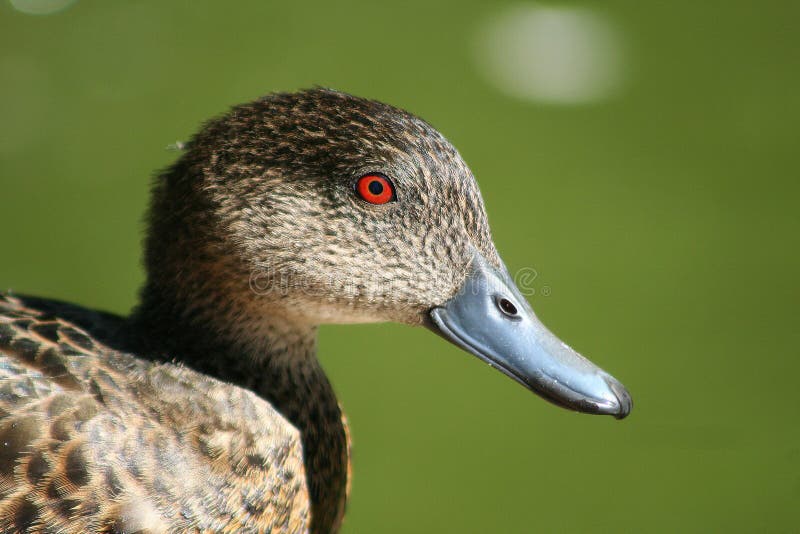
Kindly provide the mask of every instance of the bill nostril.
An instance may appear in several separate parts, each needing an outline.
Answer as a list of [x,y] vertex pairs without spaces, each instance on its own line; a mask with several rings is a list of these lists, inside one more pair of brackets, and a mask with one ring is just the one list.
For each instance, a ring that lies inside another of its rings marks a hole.
[[498,297],[496,300],[498,308],[506,315],[510,317],[517,317],[518,313],[517,307],[508,299],[504,297]]

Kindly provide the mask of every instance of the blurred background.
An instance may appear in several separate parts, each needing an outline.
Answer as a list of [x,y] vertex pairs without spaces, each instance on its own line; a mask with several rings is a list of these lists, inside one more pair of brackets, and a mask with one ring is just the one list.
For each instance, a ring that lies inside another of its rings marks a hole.
[[420,329],[391,325],[323,327],[320,354],[351,421],[355,449],[352,499],[343,532],[788,532],[800,529],[800,442],[798,381],[800,350],[798,123],[800,119],[800,3],[789,1],[635,1],[521,3],[417,0],[400,3],[355,2],[0,0],[0,287],[124,313],[132,307],[141,278],[140,245],[150,175],[178,157],[167,146],[189,137],[205,119],[268,92],[322,85],[393,103],[427,119],[453,141],[479,178],[497,245],[511,271],[530,268],[533,309],[558,335],[627,384],[636,402],[631,417],[622,422],[558,410],[465,353]]

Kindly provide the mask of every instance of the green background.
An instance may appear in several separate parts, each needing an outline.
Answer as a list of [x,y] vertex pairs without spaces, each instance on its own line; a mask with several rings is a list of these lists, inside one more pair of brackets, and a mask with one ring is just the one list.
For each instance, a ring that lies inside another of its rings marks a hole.
[[625,37],[629,67],[626,85],[609,100],[581,106],[552,106],[507,98],[479,75],[474,57],[474,36],[483,22],[507,4],[468,1],[350,2],[79,1],[63,12],[47,16],[24,15],[2,0],[0,18],[0,286],[120,312],[130,309],[141,281],[140,247],[149,176],[177,156],[164,147],[187,137],[207,118],[264,93],[321,84],[405,107],[430,121],[454,142],[479,178],[498,247],[510,269],[536,268],[539,293],[531,299],[538,314],[557,334],[626,383],[636,401],[631,417],[621,422],[559,410],[427,331],[394,325],[323,327],[320,356],[350,417],[355,447],[353,492],[344,532],[788,532],[800,529],[799,322],[800,292],[798,133],[800,92],[800,2],[612,0],[588,5],[612,19]]

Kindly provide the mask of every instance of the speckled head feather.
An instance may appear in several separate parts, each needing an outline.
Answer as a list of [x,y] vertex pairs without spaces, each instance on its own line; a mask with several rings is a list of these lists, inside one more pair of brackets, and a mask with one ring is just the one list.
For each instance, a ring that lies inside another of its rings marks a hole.
[[[181,160],[161,178],[155,189],[147,249],[148,284],[144,303],[154,293],[182,291],[180,301],[189,314],[216,298],[234,299],[258,320],[258,307],[275,308],[301,322],[338,323],[391,320],[419,324],[427,310],[453,295],[464,278],[473,247],[493,261],[499,261],[491,239],[480,193],[472,175],[454,147],[428,123],[395,107],[329,90],[315,89],[297,93],[272,95],[239,107],[211,122],[189,143]],[[357,178],[378,171],[393,180],[398,201],[377,207],[362,201],[353,190]]]

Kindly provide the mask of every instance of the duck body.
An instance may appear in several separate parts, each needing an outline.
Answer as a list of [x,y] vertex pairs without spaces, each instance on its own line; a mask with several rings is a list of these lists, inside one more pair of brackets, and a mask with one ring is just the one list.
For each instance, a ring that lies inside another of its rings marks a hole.
[[123,318],[52,301],[0,295],[0,532],[260,532],[295,533],[308,531],[309,503],[299,431],[266,401],[247,389],[236,387],[183,366],[143,359],[112,347],[126,344]]
[[155,532],[336,533],[342,523],[350,483],[350,451],[347,425],[333,389],[316,357],[319,324],[393,321],[431,329],[553,403],[576,411],[625,417],[631,409],[630,397],[621,384],[560,341],[539,322],[495,250],[477,182],[455,148],[428,123],[396,107],[330,90],[314,89],[266,96],[208,122],[190,142],[177,162],[158,176],[153,186],[145,246],[146,280],[132,315],[123,317],[44,299],[0,294],[0,532]]

